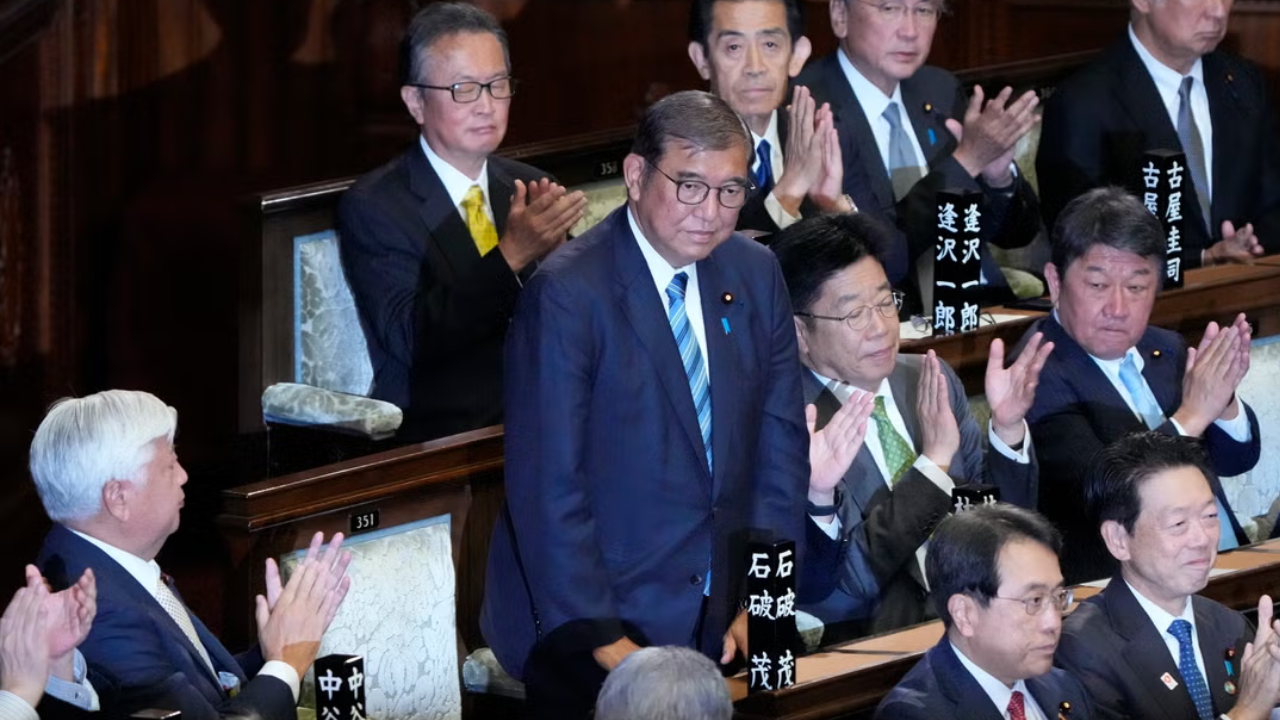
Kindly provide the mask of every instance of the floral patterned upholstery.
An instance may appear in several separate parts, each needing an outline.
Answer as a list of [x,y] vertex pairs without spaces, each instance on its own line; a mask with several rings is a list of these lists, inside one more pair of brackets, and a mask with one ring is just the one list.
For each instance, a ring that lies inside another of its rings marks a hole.
[[281,424],[328,427],[355,433],[374,439],[390,437],[399,427],[403,419],[403,412],[394,404],[366,397],[338,392],[318,387],[293,383],[277,383],[267,388],[262,395],[263,416],[267,421]]

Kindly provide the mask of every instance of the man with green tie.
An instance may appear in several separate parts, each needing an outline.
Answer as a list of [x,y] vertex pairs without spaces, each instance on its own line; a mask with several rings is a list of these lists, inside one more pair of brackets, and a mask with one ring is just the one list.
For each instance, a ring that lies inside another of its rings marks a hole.
[[492,156],[504,137],[516,81],[511,76],[506,34],[490,15],[467,3],[432,3],[412,19],[401,43],[401,99],[422,132],[405,154],[359,179],[338,204],[338,227],[343,265],[361,318],[374,372],[373,397],[395,403],[405,411],[398,439],[415,442],[502,423],[502,344],[518,291],[537,263],[564,240],[568,231],[582,216],[587,202],[581,192],[570,193],[534,167]]

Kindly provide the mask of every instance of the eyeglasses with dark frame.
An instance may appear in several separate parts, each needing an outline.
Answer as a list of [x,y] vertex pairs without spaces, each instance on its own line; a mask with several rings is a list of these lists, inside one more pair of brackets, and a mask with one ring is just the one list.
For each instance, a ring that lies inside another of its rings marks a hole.
[[734,209],[741,208],[749,195],[755,188],[754,184],[749,182],[745,184],[733,183],[720,187],[713,188],[709,184],[699,180],[688,179],[678,180],[667,174],[651,161],[646,158],[646,162],[659,173],[677,186],[677,200],[683,204],[696,206],[703,203],[712,189],[716,190],[718,203],[725,208]]
[[404,83],[415,88],[449,91],[453,100],[459,103],[470,103],[479,100],[483,91],[487,90],[494,100],[506,100],[514,96],[518,82],[514,77],[506,76],[485,83],[471,81],[461,82],[446,86],[440,86],[417,83]]
[[795,316],[815,319],[845,322],[849,328],[856,331],[864,329],[870,322],[872,310],[876,311],[884,318],[896,318],[902,306],[904,297],[903,293],[899,291],[893,291],[882,300],[872,305],[864,305],[853,308],[848,315],[841,317],[818,315],[806,312],[794,312]]
[[1055,607],[1061,614],[1065,614],[1070,608],[1074,601],[1074,590],[1070,588],[1061,588],[1051,593],[1038,595],[1025,598],[1011,598],[993,595],[991,599],[1013,601],[1022,603],[1027,614],[1031,616],[1037,616],[1043,612],[1046,607]]

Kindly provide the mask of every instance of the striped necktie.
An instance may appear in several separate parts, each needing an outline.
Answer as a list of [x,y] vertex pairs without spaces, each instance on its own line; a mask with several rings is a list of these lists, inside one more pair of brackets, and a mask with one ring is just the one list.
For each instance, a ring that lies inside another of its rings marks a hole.
[[711,396],[707,368],[698,342],[686,313],[685,303],[688,274],[681,271],[674,276],[666,289],[669,302],[669,319],[687,377],[704,444],[709,472],[713,472],[711,411]]

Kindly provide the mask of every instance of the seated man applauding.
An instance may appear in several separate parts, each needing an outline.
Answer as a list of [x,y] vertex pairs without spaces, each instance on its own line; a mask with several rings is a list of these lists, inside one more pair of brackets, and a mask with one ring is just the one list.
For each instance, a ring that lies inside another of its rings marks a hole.
[[32,475],[45,509],[55,524],[46,538],[38,561],[55,589],[90,569],[97,581],[98,617],[81,647],[92,671],[102,678],[102,711],[123,717],[144,709],[180,710],[184,720],[210,720],[225,715],[280,720],[295,719],[300,678],[314,661],[322,637],[351,584],[345,573],[351,555],[340,551],[341,534],[321,553],[322,536],[317,532],[305,557],[283,587],[275,561],[267,560],[266,597],[258,596],[256,614],[260,647],[234,658],[185,605],[154,559],[170,534],[177,530],[187,477],[173,450],[177,411],[145,392],[111,390],[54,404],[38,429],[30,451]]
[[893,292],[880,263],[870,252],[888,231],[867,215],[809,217],[781,232],[771,246],[778,257],[791,298],[802,363],[802,385],[811,429],[817,431],[810,449],[808,552],[800,587],[802,608],[828,622],[827,640],[867,631],[882,632],[926,619],[926,587],[922,572],[925,544],[940,519],[950,510],[954,486],[990,482],[1000,487],[1003,500],[1032,508],[1036,501],[1037,469],[1024,416],[1032,402],[1038,376],[1053,343],[1030,348],[1017,363],[1005,369],[1002,341],[993,341],[986,377],[986,391],[992,410],[987,449],[958,376],[937,356],[898,354],[900,294]]
[[74,585],[58,593],[51,592],[36,567],[29,564],[26,568],[26,585],[17,591],[0,619],[0,718],[7,720],[36,720],[38,711],[45,720],[81,718],[85,712],[99,710],[98,697],[88,679],[85,660],[76,648],[88,635],[96,610],[96,584],[92,571],[87,569]]
[[1103,717],[1160,720],[1168,718],[1249,720],[1267,718],[1280,700],[1280,647],[1272,626],[1272,601],[1267,595],[1259,601],[1257,633],[1252,634],[1242,614],[1195,594],[1205,587],[1216,558],[1220,531],[1219,510],[1209,481],[1214,475],[1203,452],[1191,440],[1150,432],[1127,436],[1105,449],[1087,488],[1088,515],[1121,568],[1102,593],[1085,602],[1065,620],[1056,662],[1083,682]]

